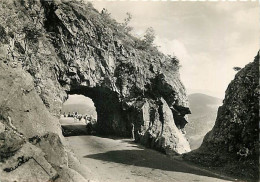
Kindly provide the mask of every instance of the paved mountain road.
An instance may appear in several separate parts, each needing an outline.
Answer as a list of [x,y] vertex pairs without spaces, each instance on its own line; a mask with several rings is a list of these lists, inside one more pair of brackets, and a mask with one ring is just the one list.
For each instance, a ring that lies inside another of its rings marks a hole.
[[97,174],[100,182],[120,182],[124,181],[148,182],[154,181],[171,182],[219,182],[228,181],[228,180],[210,172],[192,166],[178,159],[173,159],[163,154],[153,150],[145,148],[135,143],[129,139],[104,138],[95,136],[72,136],[66,138],[71,148],[75,153],[83,165],[85,165],[93,172]]

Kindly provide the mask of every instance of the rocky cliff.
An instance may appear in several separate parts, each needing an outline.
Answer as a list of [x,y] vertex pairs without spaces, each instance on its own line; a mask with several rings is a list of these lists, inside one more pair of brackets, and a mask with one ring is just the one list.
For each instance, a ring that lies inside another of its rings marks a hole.
[[82,173],[77,160],[64,146],[63,138],[58,120],[62,104],[67,98],[67,94],[80,94],[90,97],[95,104],[98,118],[97,129],[100,134],[130,136],[133,128],[136,141],[148,146],[167,153],[184,153],[190,151],[189,145],[181,130],[186,124],[186,114],[190,113],[187,103],[187,99],[185,89],[180,80],[177,61],[160,53],[152,46],[142,49],[135,46],[137,39],[119,29],[119,24],[110,18],[98,12],[90,5],[86,5],[78,2],[27,0],[0,1],[0,105],[0,132],[1,144],[0,148],[1,174],[1,181],[15,180],[20,181],[32,178],[36,181],[61,180],[70,176],[70,180],[83,181],[90,178],[91,173]]
[[253,61],[247,65],[237,73],[234,80],[229,85],[226,91],[225,98],[221,107],[219,107],[216,122],[212,130],[206,135],[200,148],[196,150],[184,155],[184,158],[209,167],[215,168],[229,174],[239,176],[248,181],[258,181],[259,177],[259,128],[258,130],[259,122],[259,104],[258,100],[259,96],[259,52]]

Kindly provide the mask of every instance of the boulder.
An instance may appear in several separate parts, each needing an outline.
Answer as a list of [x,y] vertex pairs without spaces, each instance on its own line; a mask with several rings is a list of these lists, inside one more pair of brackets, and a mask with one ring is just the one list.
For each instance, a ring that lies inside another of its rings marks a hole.
[[188,142],[181,130],[176,127],[173,115],[171,110],[165,100],[162,98],[155,103],[148,101],[140,105],[136,105],[136,109],[138,110],[141,108],[142,111],[139,116],[135,115],[135,118],[132,118],[136,121],[134,125],[135,141],[139,141],[144,145],[148,147],[154,148],[167,154],[180,154],[185,153],[190,151],[190,147]]

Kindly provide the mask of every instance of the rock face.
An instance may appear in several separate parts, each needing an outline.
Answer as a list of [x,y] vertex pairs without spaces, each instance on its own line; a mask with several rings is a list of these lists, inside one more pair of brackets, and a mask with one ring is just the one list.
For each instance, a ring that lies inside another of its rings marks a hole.
[[[11,1],[7,0],[0,3],[0,81],[1,85],[0,92],[0,130],[1,145],[0,152],[2,165],[1,170],[1,176],[8,178],[8,174],[17,171],[19,167],[14,169],[13,165],[24,166],[19,164],[18,155],[28,157],[25,163],[31,160],[35,155],[44,156],[32,165],[25,165],[29,168],[42,163],[47,167],[37,168],[36,174],[47,173],[46,179],[62,179],[66,176],[78,174],[74,179],[84,179],[77,170],[71,168],[68,162],[70,155],[63,146],[62,136],[58,119],[62,104],[67,98],[67,94],[80,94],[90,97],[94,102],[98,116],[97,129],[100,134],[127,136],[131,136],[133,131],[136,141],[156,149],[169,153],[182,153],[190,151],[189,145],[182,131],[187,121],[185,115],[190,113],[187,102],[185,89],[180,80],[177,61],[165,56],[152,47],[145,49],[139,49],[135,47],[136,38],[126,34],[121,29],[119,24],[104,14],[100,14],[91,6],[76,2],[17,0]],[[32,152],[29,156],[24,156],[29,147]],[[3,168],[11,168],[10,172],[4,170],[4,175],[2,175]],[[58,156],[54,155],[58,150],[62,155]],[[20,181],[23,179],[15,178],[14,180]],[[15,160],[17,164],[10,162]]]
[[34,86],[32,77],[20,67],[14,68],[7,66],[6,64],[0,63],[0,83],[1,87],[0,92],[0,129],[0,181],[48,181],[62,178],[63,176],[57,172],[61,168],[65,168],[68,172],[78,174],[74,176],[83,177],[77,171],[69,167],[69,160],[68,153],[64,147],[61,140],[62,138],[58,119],[51,115],[38,94]]
[[200,148],[185,155],[184,158],[204,165],[218,168],[231,174],[239,175],[248,180],[258,181],[259,173],[259,129],[258,131],[259,104],[258,100],[259,96],[258,88],[259,80],[259,52],[253,62],[247,65],[237,73],[234,80],[229,85],[226,91],[225,98],[221,107],[219,107],[216,122],[212,130],[206,135]]

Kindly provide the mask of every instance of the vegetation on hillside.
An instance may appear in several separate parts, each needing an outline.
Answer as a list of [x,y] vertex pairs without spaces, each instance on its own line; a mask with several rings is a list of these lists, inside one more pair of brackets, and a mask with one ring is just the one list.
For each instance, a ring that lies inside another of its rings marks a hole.
[[[132,34],[134,28],[130,26],[130,23],[133,17],[131,13],[127,12],[126,17],[122,23],[118,23],[116,20],[111,17],[111,14],[107,9],[103,8],[100,14],[103,19],[106,23],[106,25],[110,27],[115,32],[115,36],[118,36],[122,41],[122,42],[126,48],[130,47],[136,49],[140,51],[148,51],[154,55],[162,55],[162,54],[158,49],[159,47],[154,44],[154,41],[156,37],[155,29],[154,31],[153,27],[148,27],[142,37],[138,38]],[[180,62],[178,58],[174,54],[166,56],[178,67],[180,67]],[[98,12],[93,6],[91,2],[87,2],[87,7],[93,10],[93,11]]]

